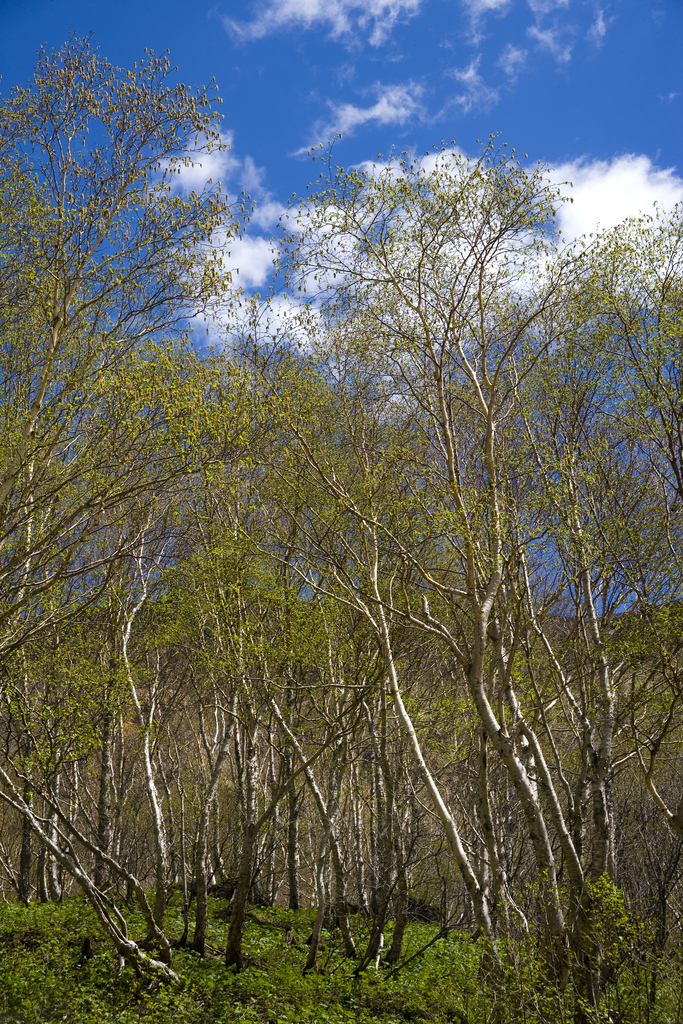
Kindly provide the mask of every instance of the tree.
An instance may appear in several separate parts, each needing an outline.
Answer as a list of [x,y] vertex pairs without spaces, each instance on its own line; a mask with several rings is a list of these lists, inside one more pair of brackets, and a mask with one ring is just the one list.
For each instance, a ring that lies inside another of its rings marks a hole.
[[[1,563],[0,650],[5,657],[103,593],[117,559],[140,556],[146,534],[170,485],[198,467],[198,437],[205,428],[204,399],[215,381],[211,363],[200,358],[186,340],[188,318],[225,299],[231,279],[224,269],[222,245],[238,228],[219,182],[199,194],[177,191],[173,174],[221,145],[217,116],[206,88],[193,95],[182,85],[171,85],[169,60],[151,55],[127,72],[102,60],[86,41],[72,39],[57,55],[40,54],[33,82],[2,103],[0,136],[1,202],[8,216],[2,232],[0,318],[3,326],[2,373],[4,431],[0,456]],[[169,967],[150,960],[127,937],[124,921],[91,880],[69,834],[115,871],[123,868],[67,820],[54,825],[70,853],[61,848],[33,812],[29,788],[17,789],[17,779],[27,778],[21,757],[10,757],[8,771],[2,770],[2,799],[15,808],[51,855],[79,882],[121,954],[133,956],[144,970],[175,977]],[[157,905],[147,924],[168,960],[169,948],[161,929],[165,864],[163,827],[150,758],[146,756],[149,795],[157,814]],[[59,800],[44,790],[52,814],[60,814]],[[130,614],[124,624],[124,663],[131,625]],[[145,906],[144,890],[128,873]],[[140,726],[149,737],[140,707]]]
[[[303,227],[286,239],[284,262],[291,279],[304,288],[317,287],[323,310],[321,379],[338,380],[344,440],[328,437],[326,449],[298,411],[288,422],[295,451],[307,461],[323,502],[317,570],[368,616],[382,646],[389,690],[477,910],[479,925],[494,937],[485,893],[460,840],[456,824],[429,772],[402,694],[391,633],[404,623],[447,648],[464,679],[483,731],[505,766],[521,804],[544,895],[546,927],[557,970],[566,979],[568,937],[549,822],[534,779],[541,751],[512,686],[513,666],[525,623],[505,609],[516,585],[524,542],[516,530],[513,480],[519,473],[511,432],[522,385],[553,336],[540,329],[557,321],[578,263],[572,254],[556,254],[548,236],[556,195],[539,168],[530,172],[490,146],[478,162],[443,153],[430,166],[406,159],[366,173],[334,173],[304,205]],[[560,840],[579,894],[585,892],[583,873],[571,844]],[[567,836],[554,787],[547,776],[555,825]],[[535,768],[525,764],[521,740],[534,745]],[[348,525],[345,539],[338,532],[343,519]]]
[[634,522],[625,517],[624,530],[614,550],[642,621],[633,631],[634,646],[650,665],[656,663],[665,686],[657,698],[658,714],[654,719],[644,710],[633,719],[638,758],[647,788],[667,824],[678,837],[683,837],[683,791],[674,784],[674,804],[658,790],[658,777],[669,790],[669,779],[661,775],[658,763],[665,747],[673,742],[681,723],[680,628],[677,607],[682,595],[683,539],[683,290],[682,286],[683,250],[682,210],[679,205],[669,214],[658,211],[655,216],[626,221],[601,239],[596,253],[593,304],[610,328],[623,363],[620,378],[622,398],[614,412],[623,434],[639,457],[639,477],[649,483],[650,515]]
[[99,589],[117,549],[92,551],[128,498],[156,492],[197,458],[182,440],[192,429],[192,393],[201,390],[205,369],[181,338],[190,317],[225,299],[230,280],[222,265],[222,246],[238,229],[219,182],[199,194],[178,192],[173,175],[181,168],[221,145],[217,118],[205,88],[194,97],[183,85],[170,85],[169,59],[150,56],[129,72],[101,60],[86,41],[72,39],[57,55],[40,54],[32,84],[17,89],[2,103],[0,138],[1,199],[3,210],[0,293],[3,440],[0,450],[2,649],[9,650]]

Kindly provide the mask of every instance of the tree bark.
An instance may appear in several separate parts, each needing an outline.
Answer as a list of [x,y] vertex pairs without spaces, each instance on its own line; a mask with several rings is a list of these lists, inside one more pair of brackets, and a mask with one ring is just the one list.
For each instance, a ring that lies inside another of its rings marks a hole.
[[0,791],[0,797],[17,810],[31,825],[33,831],[54,857],[69,873],[79,885],[93,908],[105,932],[110,938],[120,955],[125,958],[129,957],[135,962],[142,973],[153,978],[169,981],[179,981],[178,977],[169,965],[148,957],[137,944],[128,938],[126,922],[114,904],[99,891],[80,864],[72,848],[70,854],[62,850],[57,843],[53,841],[35,817],[32,808],[17,791],[6,772],[0,766],[0,778],[9,792]]
[[328,862],[329,850],[329,831],[325,829],[321,841],[316,863],[315,877],[316,887],[316,900],[317,908],[315,920],[309,942],[309,949],[305,965],[303,969],[304,974],[314,969],[323,926],[328,910],[325,880],[325,874]]
[[[113,829],[112,816],[112,795],[114,775],[113,754],[113,713],[111,709],[107,708],[104,715],[102,729],[101,762],[100,769],[97,826],[97,846],[107,854],[111,852],[111,846]],[[107,879],[105,866],[99,854],[96,858],[94,874],[94,884],[99,888],[106,884]],[[104,699],[109,699],[106,693]]]
[[231,903],[231,916],[225,956],[226,967],[234,966],[237,971],[241,971],[243,966],[242,945],[248,898],[252,882],[255,833],[255,823],[251,821],[245,825],[242,840],[242,847],[237,884]]
[[241,729],[244,745],[243,772],[243,802],[244,822],[241,854],[236,888],[231,903],[231,916],[225,956],[226,966],[234,966],[239,972],[244,964],[241,951],[248,898],[252,883],[254,851],[260,823],[257,823],[257,795],[256,791],[257,773],[257,759],[256,740],[258,725],[254,715],[250,711],[248,723],[242,725]]
[[[21,835],[21,841],[18,876],[18,893],[20,901],[28,906],[31,894],[31,873],[33,854],[33,846],[32,842],[33,832],[31,816],[26,815],[22,818]],[[28,781],[24,783],[23,798],[27,808],[32,809],[33,803],[33,795],[32,788]]]
[[[299,819],[301,800],[297,795],[296,785],[293,780],[288,787],[287,802],[288,810],[287,845],[287,873],[289,894],[288,899],[289,910],[298,911],[300,907],[299,876]],[[292,772],[292,759],[288,752],[285,759],[285,771],[289,776]]]
[[350,770],[350,778],[352,810],[352,826],[353,848],[355,864],[355,887],[359,913],[364,914],[368,913],[368,900],[365,873],[365,861],[362,838],[362,812],[358,787],[358,774],[356,765],[352,759]]
[[207,789],[203,797],[202,809],[198,826],[195,859],[195,895],[196,899],[195,926],[191,947],[203,957],[205,954],[205,948],[208,917],[207,913],[208,905],[207,895],[208,885],[207,868],[208,834],[212,807],[228,755],[232,733],[232,724],[230,728],[226,726]]
[[397,714],[408,739],[419,774],[424,784],[435,812],[443,827],[455,860],[471,899],[477,924],[492,944],[495,940],[487,897],[480,886],[465,849],[455,822],[426,763],[415,728],[401,696],[389,630],[378,585],[378,569],[377,546],[375,538],[374,549],[375,558],[371,570],[371,581],[374,593],[376,612],[376,626],[385,664],[389,688]]
[[405,858],[405,852],[402,848],[402,844],[398,836],[395,841],[396,849],[397,873],[396,896],[396,914],[392,942],[384,961],[389,964],[395,964],[401,959],[402,949],[405,931],[408,921],[406,905],[408,890],[407,872]]
[[271,706],[278,722],[287,735],[302,764],[304,774],[315,801],[326,834],[325,847],[331,851],[335,873],[336,895],[336,910],[347,956],[356,957],[355,944],[351,933],[348,915],[348,905],[345,892],[345,872],[342,855],[336,831],[336,822],[339,804],[339,792],[344,764],[344,758],[338,755],[332,772],[329,806],[325,801],[311,769],[306,760],[304,752],[296,736],[285,721],[275,700],[271,698]]

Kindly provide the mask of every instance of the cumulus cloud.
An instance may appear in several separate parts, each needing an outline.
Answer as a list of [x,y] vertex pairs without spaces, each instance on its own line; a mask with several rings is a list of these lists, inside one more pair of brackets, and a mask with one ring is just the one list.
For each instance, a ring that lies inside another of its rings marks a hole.
[[508,44],[503,50],[497,64],[504,72],[510,81],[514,82],[517,78],[519,73],[524,69],[528,55],[528,51],[516,47],[511,44]]
[[464,85],[464,91],[454,98],[454,102],[460,106],[464,113],[469,113],[473,108],[487,110],[497,102],[499,98],[498,91],[486,85],[478,70],[481,58],[479,54],[465,69],[451,69],[448,74]]
[[[422,113],[421,98],[424,90],[420,85],[411,81],[403,85],[385,86],[378,83],[372,89],[377,98],[375,103],[366,107],[360,107],[349,103],[341,104],[329,103],[331,114],[330,118],[317,124],[314,129],[314,142],[325,141],[339,134],[350,134],[363,125],[372,122],[381,125],[394,124],[403,125]],[[307,151],[305,146],[299,153]]]
[[233,150],[234,134],[228,131],[222,134],[223,149],[207,154],[186,154],[191,162],[186,165],[179,163],[174,166],[170,182],[174,190],[203,192],[209,182],[220,183],[225,192],[232,195],[243,190],[255,201],[256,206],[251,218],[251,223],[264,228],[272,227],[285,209],[282,204],[276,202],[264,184],[265,169],[257,166],[251,156],[239,157]]
[[319,26],[327,26],[333,39],[352,39],[360,35],[366,36],[370,44],[376,47],[385,42],[396,24],[408,20],[419,12],[422,0],[266,0],[258,5],[254,19],[248,22],[240,22],[221,15],[224,26],[237,40],[246,41],[259,39],[278,31],[294,28],[308,29]]
[[228,267],[232,270],[235,283],[247,289],[263,287],[271,277],[277,245],[271,238],[254,232],[254,227],[272,234],[277,223],[286,210],[284,205],[276,201],[264,184],[265,173],[263,168],[258,168],[250,156],[246,156],[239,167],[239,173],[236,177],[240,187],[251,196],[255,203],[255,208],[246,232],[241,239],[235,240],[230,247],[230,257],[227,262]]
[[584,159],[554,167],[551,172],[551,179],[557,183],[568,181],[573,183],[562,187],[563,193],[573,198],[573,203],[564,203],[558,213],[559,226],[566,237],[571,238],[614,226],[629,216],[652,212],[654,202],[664,209],[671,209],[678,202],[683,202],[683,181],[674,168],[660,169],[647,156],[630,154],[618,157],[611,161],[589,161]]
[[[607,161],[583,158],[549,167],[548,174],[550,181],[559,186],[562,194],[574,201],[560,204],[558,210],[558,224],[566,239],[578,238],[598,230],[614,227],[628,217],[652,213],[655,202],[661,210],[672,210],[677,203],[683,203],[683,178],[676,168],[660,168],[646,155],[626,154]],[[416,160],[430,174],[439,164],[447,162],[454,156],[464,157],[466,161],[473,159],[458,147],[451,150],[424,155]],[[391,165],[386,162],[368,161],[357,166],[369,174],[379,174]]]
[[[229,240],[229,250],[223,260],[225,269],[231,271],[234,287],[245,291],[248,295],[257,289],[266,289],[272,279],[278,248],[276,239],[254,234],[245,234],[242,238]],[[200,343],[222,347],[233,332],[239,331],[250,308],[249,302],[240,301],[236,303],[229,300],[224,305],[220,305],[208,315],[195,317],[190,321],[191,327],[195,332]],[[284,311],[278,314],[280,322],[284,320]]]
[[224,257],[225,268],[233,273],[233,283],[246,289],[263,287],[272,275],[276,246],[270,236],[286,207],[275,199],[265,185],[265,169],[257,166],[251,156],[240,157],[233,150],[233,133],[225,132],[222,138],[225,149],[208,154],[189,155],[193,161],[187,166],[180,164],[175,167],[171,182],[175,190],[202,192],[210,178],[214,184],[219,182],[230,198],[243,191],[252,198],[255,206],[241,238],[229,239],[224,234],[215,236],[213,243],[219,249],[229,249],[229,254]]
[[281,203],[275,200],[272,194],[264,185],[265,169],[257,166],[249,154],[238,164],[239,173],[234,175],[240,187],[255,201],[255,207],[251,217],[251,224],[266,229],[272,229],[285,211],[286,207]]
[[273,263],[277,250],[277,245],[271,240],[261,236],[246,234],[240,239],[232,243],[229,256],[226,261],[227,267],[233,271],[233,282],[247,289],[261,287],[268,281],[273,271]]
[[[184,158],[190,161],[187,165],[181,162],[173,164],[173,173],[169,182],[175,190],[203,192],[209,180],[215,184],[219,182],[225,186],[240,166],[240,161],[232,154],[233,136],[232,132],[225,132],[222,136],[223,149],[207,153],[187,153]],[[164,165],[164,170],[168,172],[170,165]]]
[[557,27],[542,29],[537,25],[527,28],[527,35],[531,38],[536,40],[541,48],[547,50],[555,59],[560,64],[567,63],[571,57],[572,46],[562,41],[561,36],[561,31]]

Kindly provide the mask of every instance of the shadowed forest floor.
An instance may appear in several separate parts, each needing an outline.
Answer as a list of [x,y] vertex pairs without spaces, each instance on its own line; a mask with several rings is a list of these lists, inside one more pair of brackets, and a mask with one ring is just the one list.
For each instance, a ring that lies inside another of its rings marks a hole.
[[[495,997],[481,970],[481,944],[462,932],[453,932],[394,974],[387,964],[354,977],[354,964],[342,956],[334,931],[325,933],[317,972],[302,974],[313,911],[292,912],[279,908],[259,909],[249,921],[244,944],[245,968],[239,975],[225,968],[221,954],[228,928],[219,915],[224,903],[211,900],[210,951],[205,961],[187,950],[175,950],[173,964],[181,982],[146,993],[131,966],[117,973],[117,963],[89,907],[77,898],[60,904],[0,907],[0,1020],[4,1023],[64,1021],[79,1023],[161,1021],[183,1024],[211,1024],[248,1021],[263,1024],[314,1024],[352,1022],[395,1024],[405,1021],[480,1024],[490,1020],[571,1021],[576,1009],[572,992],[560,995],[540,981],[534,957],[517,945],[508,955],[504,997]],[[674,1024],[683,1020],[680,960],[670,957],[659,965],[658,984],[653,994],[651,974],[631,964],[624,964],[611,986],[599,1022]],[[438,926],[411,924],[404,945],[404,960],[436,935]],[[182,932],[180,913],[170,908],[171,934]],[[285,925],[292,925],[294,944],[290,949],[285,940]],[[131,916],[131,935],[142,933],[142,924]],[[356,918],[355,926],[360,936],[369,924]]]

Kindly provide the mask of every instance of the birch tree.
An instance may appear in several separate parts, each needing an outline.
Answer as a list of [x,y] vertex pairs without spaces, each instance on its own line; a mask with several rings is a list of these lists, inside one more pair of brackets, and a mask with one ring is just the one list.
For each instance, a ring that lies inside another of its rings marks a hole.
[[[333,173],[305,205],[304,227],[288,239],[283,259],[293,280],[317,291],[325,316],[323,331],[329,340],[325,373],[340,378],[352,408],[344,423],[354,460],[352,472],[362,484],[357,497],[312,439],[296,426],[292,431],[323,492],[333,496],[356,524],[357,542],[347,539],[343,556],[365,574],[352,589],[374,624],[386,659],[388,686],[412,743],[415,756],[487,935],[493,935],[489,912],[451,816],[429,773],[402,698],[391,638],[392,624],[405,623],[445,645],[466,681],[472,703],[490,743],[504,763],[522,806],[544,896],[545,924],[559,976],[568,977],[567,926],[558,888],[552,829],[521,749],[522,742],[535,744],[535,764],[544,773],[556,827],[567,834],[555,790],[511,682],[519,631],[509,632],[499,613],[513,584],[508,569],[518,565],[519,545],[509,508],[513,472],[508,428],[517,402],[519,382],[534,364],[546,341],[536,335],[536,324],[562,307],[565,287],[573,272],[573,257],[556,255],[545,233],[552,222],[555,195],[539,169],[526,173],[515,160],[489,147],[478,162],[441,153],[429,164],[407,159],[364,173]],[[383,427],[394,413],[392,441],[377,428],[363,431],[353,367],[365,365],[365,410],[384,402]],[[583,873],[574,851],[564,843],[579,892],[583,891]],[[397,441],[399,420],[417,441],[413,450]],[[404,502],[390,499],[389,473]]]
[[[220,239],[235,234],[235,222],[219,182],[188,194],[175,187],[175,171],[221,145],[217,117],[206,89],[193,96],[183,85],[171,86],[169,60],[150,56],[129,72],[107,63],[84,41],[73,38],[56,54],[41,53],[32,82],[3,101],[0,116],[0,188],[3,210],[0,310],[4,342],[0,363],[3,427],[0,449],[0,498],[2,537],[0,624],[3,650],[10,650],[103,584],[103,569],[118,551],[92,557],[92,544],[118,516],[122,499],[148,492],[152,474],[157,488],[187,466],[186,450],[174,443],[192,419],[185,369],[194,356],[181,341],[189,318],[226,296],[230,278],[223,269]],[[158,446],[161,434],[169,444],[163,455]]]

